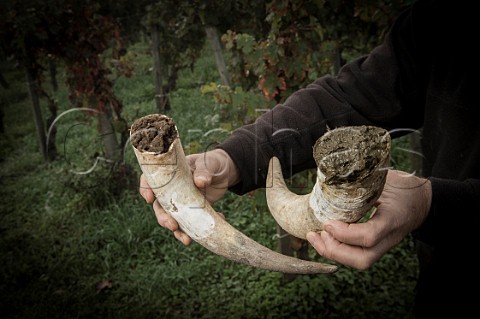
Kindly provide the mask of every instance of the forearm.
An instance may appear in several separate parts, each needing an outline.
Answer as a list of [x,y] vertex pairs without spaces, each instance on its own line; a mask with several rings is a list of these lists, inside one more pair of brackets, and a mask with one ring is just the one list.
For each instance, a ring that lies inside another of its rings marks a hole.
[[[312,147],[317,139],[329,128],[350,125],[376,125],[387,129],[402,128],[419,128],[422,124],[423,114],[421,93],[423,88],[419,82],[415,80],[418,76],[417,63],[413,63],[417,57],[409,53],[415,51],[415,46],[409,35],[411,22],[408,15],[404,15],[394,26],[383,44],[375,49],[367,56],[359,58],[344,66],[336,77],[324,76],[305,88],[294,93],[286,101],[259,117],[255,123],[238,129],[223,143],[218,146],[228,152],[239,169],[241,180],[232,190],[240,194],[265,185],[268,160],[273,156],[279,157],[286,177],[313,166]],[[397,54],[395,48],[401,48],[401,54]]]
[[[264,186],[267,172],[267,163],[273,155],[281,160],[285,175],[289,176],[300,171],[314,166],[312,155],[312,147],[316,140],[326,131],[327,125],[335,125],[335,121],[327,121],[325,113],[318,105],[315,96],[325,89],[317,85],[313,85],[308,88],[295,93],[283,104],[278,105],[270,111],[259,117],[254,124],[244,126],[234,131],[231,136],[217,147],[225,150],[230,156],[238,168],[241,178],[241,182],[231,189],[238,193],[244,193],[256,188]],[[340,121],[342,116],[335,117]],[[341,114],[340,106],[337,112]]]
[[[328,76],[320,79],[306,88],[296,92],[283,103],[278,105],[268,112],[259,117],[254,124],[244,126],[234,131],[230,137],[218,146],[229,154],[239,170],[241,181],[234,187],[230,189],[235,192],[241,194],[260,187],[264,187],[265,183],[268,162],[272,156],[277,156],[282,164],[284,175],[288,177],[305,169],[315,167],[312,155],[312,148],[316,140],[325,133],[327,129],[348,125],[375,125],[390,128],[388,123],[393,123],[395,116],[400,113],[398,106],[383,99],[368,103],[368,96],[375,98],[371,94],[372,90],[383,90],[372,86],[362,92],[356,92],[354,97],[346,96],[344,92],[347,84],[340,85],[337,78]],[[343,77],[349,77],[353,80],[350,85],[354,86],[356,68],[350,66],[341,73]],[[374,109],[370,106],[375,103],[380,103]],[[391,90],[392,100],[395,93]],[[356,105],[353,101],[359,101]]]

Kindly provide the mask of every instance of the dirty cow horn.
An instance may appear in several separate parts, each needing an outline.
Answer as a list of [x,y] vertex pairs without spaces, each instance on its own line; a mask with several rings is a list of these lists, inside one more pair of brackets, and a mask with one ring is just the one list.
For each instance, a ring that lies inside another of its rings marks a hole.
[[279,225],[287,232],[296,237],[304,239],[309,231],[321,231],[326,219],[340,220],[349,223],[356,222],[360,219],[372,208],[382,191],[385,183],[390,154],[391,139],[388,131],[378,127],[370,126],[348,126],[330,130],[317,140],[313,149],[313,155],[317,165],[317,179],[311,193],[306,195],[297,195],[288,189],[283,178],[280,162],[276,157],[271,157],[267,178],[266,198],[270,212]]
[[185,156],[177,129],[173,120],[167,116],[155,114],[146,116],[137,120],[131,125],[130,140],[143,173],[162,208],[177,221],[181,229],[195,241],[214,253],[236,262],[264,269],[286,273],[300,274],[331,273],[337,270],[337,266],[303,260],[281,254],[261,245],[234,228],[214,211],[202,194],[194,185],[191,171]]

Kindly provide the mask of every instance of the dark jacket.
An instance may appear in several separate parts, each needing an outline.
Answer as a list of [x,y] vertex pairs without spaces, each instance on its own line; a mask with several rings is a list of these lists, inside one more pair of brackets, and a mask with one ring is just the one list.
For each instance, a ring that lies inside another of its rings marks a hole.
[[478,19],[472,1],[425,1],[419,0],[399,16],[383,43],[366,56],[359,58],[344,66],[336,77],[325,76],[293,94],[284,102],[258,118],[255,123],[237,129],[219,147],[228,152],[240,170],[242,182],[230,189],[240,194],[265,185],[268,161],[273,155],[280,158],[286,174],[298,172],[316,166],[312,157],[312,145],[327,129],[341,126],[369,124],[383,127],[389,130],[422,129],[422,151],[424,158],[424,175],[431,180],[433,196],[431,210],[425,224],[413,234],[419,241],[421,269],[417,294],[419,316],[425,308],[431,314],[431,305],[438,309],[452,306],[456,298],[462,296],[462,285],[477,277],[478,271],[468,272],[474,260],[461,251],[476,252],[475,222],[480,211],[480,104],[474,97],[480,90],[474,77],[479,75],[477,42]]

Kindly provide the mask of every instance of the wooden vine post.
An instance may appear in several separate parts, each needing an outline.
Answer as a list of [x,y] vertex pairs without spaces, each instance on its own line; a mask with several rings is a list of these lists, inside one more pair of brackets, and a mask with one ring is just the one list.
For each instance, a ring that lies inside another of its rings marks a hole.
[[160,46],[159,35],[159,28],[157,24],[153,24],[151,28],[152,48],[152,52],[154,59],[154,69],[155,91],[155,100],[158,113],[163,114],[166,110],[166,105],[168,105],[168,96],[165,94],[163,86],[163,78],[164,66],[162,62],[159,50]]

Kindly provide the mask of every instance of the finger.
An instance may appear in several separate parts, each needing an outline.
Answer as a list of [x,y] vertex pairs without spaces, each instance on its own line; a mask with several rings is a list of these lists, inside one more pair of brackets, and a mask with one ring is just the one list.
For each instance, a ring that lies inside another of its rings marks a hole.
[[146,202],[150,204],[154,202],[155,198],[155,196],[148,183],[145,176],[142,174],[140,177],[140,181],[139,192]]
[[190,245],[192,243],[192,239],[180,229],[178,224],[175,219],[168,214],[160,205],[156,200],[153,206],[158,223],[163,227],[168,229],[173,232],[175,238],[181,242],[186,246]]
[[180,241],[181,242],[186,246],[189,246],[192,242],[192,238],[190,237],[182,231],[181,230],[177,230],[173,232],[176,239]]
[[205,156],[206,153],[203,153],[203,156],[196,156],[192,158],[194,170],[193,172],[193,176],[195,184],[200,189],[208,187],[211,183],[212,182],[213,174],[208,167]]
[[365,248],[357,246],[353,246],[342,243],[337,240],[331,235],[323,230],[320,234],[311,232],[307,233],[307,239],[317,251],[320,254],[326,258],[340,263],[346,266],[361,270],[365,270],[372,266],[382,255],[374,249]]
[[189,166],[192,173],[193,173],[196,167],[196,161],[200,155],[201,154],[193,154],[186,156],[187,162]]
[[347,223],[336,220],[329,220],[325,222],[323,229],[339,241],[347,244],[364,247],[372,247],[378,244],[390,231],[391,227],[388,223],[387,217],[384,213],[382,214],[381,209],[377,209],[372,217],[368,221],[361,223]]
[[321,237],[320,233],[319,233],[311,231],[306,234],[306,238],[308,242],[312,245],[319,254],[326,257],[326,247],[324,242]]
[[153,205],[154,211],[159,225],[172,231],[176,231],[180,229],[179,228],[178,224],[175,219],[166,213],[166,212],[156,200]]

